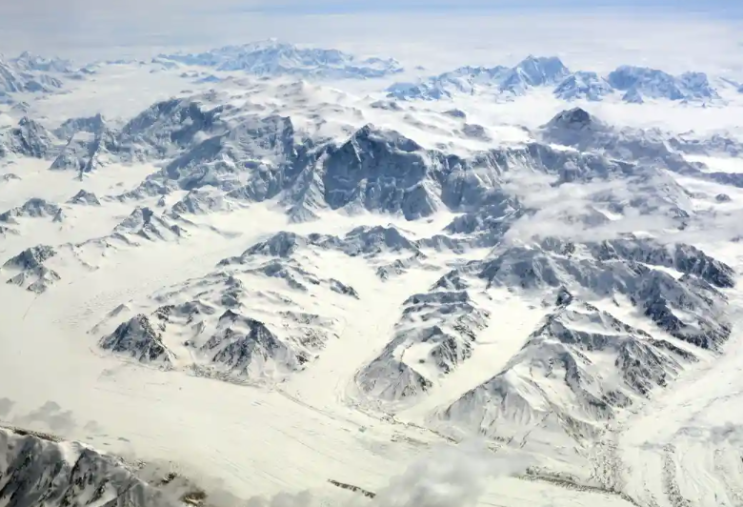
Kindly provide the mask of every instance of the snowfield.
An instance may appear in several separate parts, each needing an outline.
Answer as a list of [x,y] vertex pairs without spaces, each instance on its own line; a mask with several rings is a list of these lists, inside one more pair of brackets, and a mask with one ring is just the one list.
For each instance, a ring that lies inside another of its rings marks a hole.
[[405,70],[392,59],[362,58],[331,50],[313,50],[270,41],[194,54],[160,55],[150,61],[101,62],[77,69],[68,62],[27,56],[4,62],[0,172],[0,506],[69,505],[249,505],[550,506],[734,506],[743,503],[742,413],[736,409],[743,386],[743,295],[739,290],[743,256],[742,139],[731,122],[743,103],[730,82],[692,72],[679,75],[625,65],[607,75],[571,70],[557,58],[530,57],[513,67],[466,67],[406,84],[394,83]]

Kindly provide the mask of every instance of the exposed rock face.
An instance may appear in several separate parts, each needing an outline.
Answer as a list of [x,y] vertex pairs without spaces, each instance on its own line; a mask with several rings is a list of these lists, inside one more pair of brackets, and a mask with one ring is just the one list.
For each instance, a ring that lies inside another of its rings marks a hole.
[[18,223],[17,218],[37,218],[48,217],[53,218],[60,214],[61,209],[58,205],[51,203],[39,198],[32,198],[21,206],[12,209],[0,214],[0,222],[9,223]]
[[114,234],[132,234],[150,241],[176,241],[186,233],[184,228],[174,219],[163,214],[161,215],[156,214],[151,208],[145,207],[137,207],[131,214],[118,225],[114,228]]
[[103,349],[118,353],[125,353],[130,355],[140,362],[156,362],[171,365],[173,354],[163,345],[160,334],[156,331],[149,319],[144,315],[138,315],[129,321],[118,326],[114,333],[101,340],[100,345]]
[[52,507],[94,505],[124,507],[173,507],[177,504],[176,497],[170,498],[136,477],[135,473],[122,461],[77,443],[57,441],[51,437],[8,429],[0,428],[0,502],[9,507],[35,507],[41,505]]
[[[577,244],[547,239],[532,247],[515,247],[504,249],[481,263],[468,266],[461,274],[474,274],[492,286],[510,287],[527,293],[552,288],[556,289],[555,307],[517,355],[492,379],[465,394],[440,415],[455,424],[500,438],[515,438],[529,428],[553,428],[579,440],[593,437],[601,431],[601,421],[613,418],[617,412],[639,402],[655,389],[665,386],[690,364],[697,361],[699,349],[719,351],[730,335],[731,326],[726,313],[726,298],[718,289],[734,285],[733,271],[729,267],[691,246],[680,244],[667,247],[650,240],[631,239]],[[615,300],[617,295],[625,296],[638,314],[652,322],[652,327],[644,330],[624,322],[610,312],[574,297],[576,292],[604,301]],[[457,280],[460,276],[452,273],[446,279]]]
[[80,190],[78,193],[67,201],[69,204],[73,204],[89,206],[100,206],[101,202],[94,193],[83,190]]
[[202,352],[209,354],[213,363],[223,365],[231,373],[249,378],[256,378],[265,374],[265,370],[269,362],[275,362],[290,370],[298,369],[300,365],[309,359],[296,354],[276,336],[261,322],[248,318],[242,317],[228,309],[219,319],[216,331],[202,347]]
[[19,254],[6,261],[2,266],[1,271],[9,273],[12,275],[5,283],[16,285],[23,287],[32,292],[40,294],[47,290],[52,285],[61,279],[58,273],[45,265],[46,261],[54,257],[57,253],[55,249],[49,246],[43,245],[39,245],[25,250]]
[[5,183],[9,183],[15,181],[20,181],[21,179],[19,176],[13,173],[7,173],[0,176],[0,182]]
[[339,337],[339,319],[317,302],[344,304],[359,300],[359,295],[353,287],[337,279],[318,276],[315,270],[305,269],[293,256],[298,249],[313,247],[321,248],[319,235],[309,239],[287,234],[281,234],[250,248],[240,256],[221,260],[216,271],[202,278],[191,280],[154,296],[150,303],[169,302],[120,324],[114,332],[101,338],[101,346],[116,353],[132,356],[140,362],[165,364],[169,367],[187,368],[195,374],[242,382],[274,382],[303,369],[321,353],[328,341]]
[[53,157],[59,148],[59,142],[54,135],[39,123],[27,117],[23,117],[15,127],[11,127],[0,130],[0,159],[7,157],[11,155],[30,157],[40,159],[47,159]]

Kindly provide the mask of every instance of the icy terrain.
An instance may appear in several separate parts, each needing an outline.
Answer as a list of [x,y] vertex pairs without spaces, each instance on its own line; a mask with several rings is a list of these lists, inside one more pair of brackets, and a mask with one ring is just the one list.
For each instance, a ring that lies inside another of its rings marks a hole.
[[[719,81],[692,72],[676,75],[627,65],[603,77],[590,71],[573,72],[558,58],[529,57],[514,67],[469,67],[409,86],[381,82],[401,69],[396,62],[268,42],[199,53],[161,56],[146,62],[98,62],[83,74],[68,62],[25,55],[6,62],[14,76],[59,76],[61,89],[11,89],[0,132],[0,421],[9,428],[0,432],[0,505],[26,506],[45,494],[49,505],[144,505],[149,493],[176,504],[231,505],[235,500],[300,505],[544,505],[734,506],[743,501],[743,468],[737,450],[743,419],[735,409],[741,388],[740,282],[743,194],[742,140],[734,128],[741,104]],[[480,438],[480,456],[453,454],[455,446]],[[444,490],[469,492],[459,502],[432,498]],[[168,470],[177,470],[178,487],[169,487]]]

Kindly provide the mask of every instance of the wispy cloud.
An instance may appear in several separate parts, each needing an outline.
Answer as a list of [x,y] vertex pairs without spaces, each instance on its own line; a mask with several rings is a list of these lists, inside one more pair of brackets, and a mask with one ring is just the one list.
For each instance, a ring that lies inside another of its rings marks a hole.
[[[528,459],[518,456],[498,457],[489,452],[483,442],[470,441],[456,447],[442,445],[435,447],[421,458],[412,463],[402,474],[391,478],[387,486],[376,492],[376,496],[371,502],[359,495],[350,498],[344,503],[338,503],[346,507],[474,507],[487,488],[488,482],[496,478],[524,473],[529,463]],[[247,502],[248,507],[314,507],[324,504],[309,492],[302,492],[297,494],[281,493],[270,498],[254,497]]]

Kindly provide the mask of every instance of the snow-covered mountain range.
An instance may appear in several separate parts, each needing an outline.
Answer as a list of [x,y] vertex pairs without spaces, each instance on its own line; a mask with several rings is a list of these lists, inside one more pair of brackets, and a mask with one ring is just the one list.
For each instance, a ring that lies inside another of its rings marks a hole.
[[238,46],[227,46],[200,53],[164,54],[158,55],[152,62],[160,64],[170,62],[212,68],[223,72],[237,71],[259,76],[271,76],[288,75],[305,78],[342,79],[365,79],[386,77],[404,71],[399,63],[393,59],[371,58],[362,59],[335,49],[305,48],[272,39]]
[[85,77],[86,72],[75,67],[70,61],[58,58],[47,58],[27,52],[23,52],[17,57],[6,59],[0,56],[0,103],[15,104],[14,97],[20,95],[40,95],[59,92],[63,88],[65,80],[79,80]]
[[[673,412],[655,413],[656,404],[688,410],[676,397],[697,378],[718,367],[734,373],[741,336],[739,279],[743,169],[738,165],[743,143],[734,131],[683,132],[670,125],[648,128],[622,122],[589,102],[609,97],[709,102],[723,98],[708,77],[623,66],[606,75],[571,71],[557,58],[530,57],[513,67],[466,67],[411,85],[398,85],[363,96],[311,80],[387,77],[401,70],[393,60],[359,60],[340,52],[298,48],[273,41],[191,55],[159,55],[155,63],[176,73],[193,66],[246,75],[207,83],[197,90],[159,99],[123,119],[99,110],[60,120],[28,111],[0,130],[0,292],[10,316],[0,335],[0,380],[14,403],[65,403],[89,424],[55,424],[69,436],[132,451],[109,437],[121,434],[137,453],[217,469],[231,485],[298,487],[317,479],[356,482],[338,474],[359,474],[374,484],[400,456],[395,451],[480,436],[500,452],[535,463],[508,490],[581,488],[577,495],[597,494],[609,505],[734,505],[743,473],[731,454],[739,421],[712,439],[698,412],[672,423]],[[65,498],[92,505],[108,494],[112,505],[136,505],[151,488],[125,464],[86,448],[0,431],[9,453],[0,453],[0,503],[20,491],[8,505],[29,506],[41,494],[63,506]],[[538,120],[498,122],[460,98],[483,92],[518,97],[542,88],[564,100],[590,103],[540,111]],[[70,74],[68,62],[25,56],[11,61],[14,72]],[[45,424],[37,418],[20,416],[0,404],[0,416],[11,423]],[[269,450],[290,441],[300,455],[288,461]],[[690,449],[699,454],[705,483],[686,461]],[[638,424],[653,419],[654,441],[643,441]],[[137,497],[116,503],[124,484],[133,484]],[[368,460],[338,450],[344,446],[369,453]],[[630,115],[639,109],[621,102],[613,105]],[[301,460],[321,456],[317,470]],[[37,379],[58,379],[46,388]],[[697,115],[702,108],[679,108]]]
[[[324,82],[376,79],[388,97],[403,100],[451,100],[454,95],[478,95],[483,93],[496,100],[512,100],[539,90],[549,90],[557,100],[597,102],[610,99],[635,104],[659,100],[710,106],[721,106],[740,95],[743,85],[728,76],[714,76],[692,70],[675,75],[658,69],[627,64],[605,74],[584,70],[572,71],[558,57],[529,55],[514,66],[465,66],[433,76],[419,76],[420,70],[407,70],[396,59],[385,57],[360,57],[335,49],[303,46],[270,39],[263,41],[221,47],[194,53],[160,54],[149,60],[100,60],[76,68],[70,61],[57,58],[46,58],[25,52],[14,58],[0,59],[0,101],[21,110],[29,110],[29,102],[52,93],[68,92],[79,84],[112,68],[128,67],[147,69],[151,73],[179,76],[197,86],[217,85],[245,75],[268,79],[282,76]],[[389,84],[389,80],[404,74],[412,80]]]
[[621,66],[604,76],[591,71],[570,71],[558,57],[537,57],[530,55],[512,68],[502,66],[490,67],[463,67],[412,83],[396,83],[388,88],[388,96],[410,101],[414,99],[433,100],[448,98],[457,93],[472,94],[484,91],[492,91],[503,97],[523,96],[535,88],[551,87],[554,97],[568,101],[579,100],[600,101],[609,96],[617,94],[624,102],[641,103],[646,99],[661,99],[676,101],[710,103],[721,98],[708,76],[700,72],[688,72],[675,76],[658,69],[626,65]]

